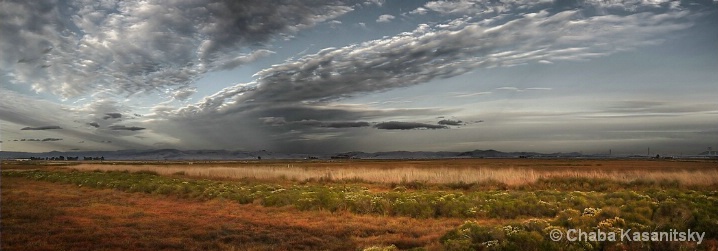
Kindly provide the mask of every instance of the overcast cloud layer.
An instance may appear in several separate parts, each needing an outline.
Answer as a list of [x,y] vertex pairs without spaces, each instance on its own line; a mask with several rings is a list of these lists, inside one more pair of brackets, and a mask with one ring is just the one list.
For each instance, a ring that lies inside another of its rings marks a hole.
[[633,153],[651,147],[673,154],[699,152],[718,142],[718,105],[709,93],[718,93],[716,78],[717,49],[718,2],[712,1],[492,1],[479,0],[411,2],[357,1],[133,1],[45,1],[0,1],[0,110],[3,150],[16,151],[142,149],[168,148],[269,150],[291,152],[418,150],[470,150],[478,148],[524,151],[606,151]]

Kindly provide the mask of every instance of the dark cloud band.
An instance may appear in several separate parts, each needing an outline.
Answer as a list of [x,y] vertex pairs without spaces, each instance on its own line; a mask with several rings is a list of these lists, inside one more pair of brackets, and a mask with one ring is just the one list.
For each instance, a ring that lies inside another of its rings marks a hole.
[[58,129],[62,129],[62,127],[58,126],[42,126],[38,127],[25,127],[20,130],[49,130]]
[[405,122],[391,121],[389,122],[384,122],[376,124],[374,127],[378,129],[391,130],[402,130],[423,129],[446,129],[449,127],[442,125],[436,125],[423,123],[413,122]]
[[112,125],[114,126],[110,126],[109,129],[113,130],[117,130],[134,131],[144,130],[147,128],[132,126],[130,127],[122,125]]

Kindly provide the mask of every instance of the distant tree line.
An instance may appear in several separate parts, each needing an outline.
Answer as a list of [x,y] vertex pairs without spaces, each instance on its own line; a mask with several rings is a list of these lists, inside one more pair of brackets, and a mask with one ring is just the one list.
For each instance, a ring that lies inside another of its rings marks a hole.
[[[62,160],[62,161],[66,160],[71,161],[75,161],[79,160],[79,156],[72,157],[70,156],[64,157],[66,156],[56,156],[58,157],[52,156],[54,157],[30,157],[30,160]],[[89,157],[83,156],[83,160],[85,161],[92,160],[105,160],[104,156],[98,157]]]

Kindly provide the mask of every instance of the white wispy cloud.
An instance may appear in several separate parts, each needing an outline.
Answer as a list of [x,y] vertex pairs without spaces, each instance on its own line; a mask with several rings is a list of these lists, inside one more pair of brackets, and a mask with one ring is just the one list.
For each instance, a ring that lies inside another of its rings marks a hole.
[[386,23],[391,22],[394,18],[395,20],[395,16],[387,14],[384,14],[379,16],[376,21],[378,23]]

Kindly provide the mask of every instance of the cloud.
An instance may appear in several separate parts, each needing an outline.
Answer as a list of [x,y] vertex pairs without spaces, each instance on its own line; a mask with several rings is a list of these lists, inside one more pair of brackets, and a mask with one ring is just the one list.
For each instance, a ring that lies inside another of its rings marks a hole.
[[633,12],[659,8],[670,9],[675,8],[675,2],[670,0],[644,1],[637,0],[619,1],[587,0],[565,1],[545,1],[525,0],[503,1],[471,0],[467,0],[447,1],[441,0],[428,2],[422,7],[420,7],[410,12],[412,14],[424,14],[429,11],[447,15],[472,15],[476,16],[493,15],[499,15],[512,12],[516,10],[531,10],[552,8],[562,10],[581,8],[593,10],[598,12],[617,11],[629,11]]
[[[22,138],[24,139],[20,139],[19,141],[22,142],[42,142],[59,141],[64,139],[58,138],[50,138],[38,139],[28,138],[30,139]],[[17,141],[19,140],[16,140],[13,141]]]
[[514,91],[518,92],[531,91],[548,91],[553,90],[553,88],[541,87],[531,87],[522,89],[515,87],[498,87],[500,88],[496,88],[496,90]]
[[100,2],[87,0],[61,1],[3,1],[0,11],[3,20],[0,24],[0,69],[12,73],[12,82],[30,85],[37,91],[51,93],[64,97],[74,97],[100,90],[123,94],[133,94],[191,85],[201,74],[212,71],[227,70],[268,55],[273,52],[262,48],[264,43],[276,38],[289,37],[301,30],[335,18],[353,10],[350,4],[345,4],[339,1],[291,1],[279,3],[257,0],[239,2],[227,0],[172,1],[168,2],[156,0],[130,2],[111,0]]
[[106,120],[109,119],[117,119],[122,117],[123,116],[119,113],[106,113],[104,117],[102,118]]
[[368,127],[371,123],[360,121],[326,121],[306,120],[305,120],[295,122],[294,123],[302,125],[312,126],[316,127],[333,128],[349,128]]
[[287,124],[287,122],[284,117],[262,117],[258,119],[263,123],[267,125],[273,126],[277,126]]
[[464,93],[458,94],[453,97],[456,97],[460,98],[469,97],[478,96],[491,94],[493,92],[477,92],[473,93]]
[[[27,118],[33,112],[17,112],[0,105],[0,114],[20,127],[36,125],[60,125],[64,128],[81,127],[73,136],[93,136],[87,142],[99,142],[109,136],[158,133],[172,144],[184,147],[209,146],[236,147],[239,143],[254,147],[279,145],[300,135],[309,135],[302,139],[333,140],[353,136],[369,129],[338,129],[369,127],[376,121],[387,121],[381,127],[412,127],[411,122],[397,122],[393,120],[428,121],[440,114],[451,114],[436,108],[416,109],[378,109],[356,106],[337,106],[339,101],[358,96],[426,83],[463,74],[478,69],[536,63],[585,60],[617,53],[647,44],[658,43],[672,33],[690,26],[691,17],[681,8],[672,9],[665,1],[612,1],[616,6],[602,4],[597,1],[445,1],[430,2],[412,12],[428,19],[441,18],[440,22],[428,21],[406,32],[369,41],[304,53],[259,71],[252,80],[229,87],[209,96],[185,102],[198,93],[193,82],[204,73],[234,68],[273,54],[274,49],[265,44],[276,39],[289,39],[299,31],[323,22],[323,28],[340,23],[332,19],[362,6],[335,2],[316,2],[298,1],[278,3],[263,1],[236,2],[213,0],[159,2],[155,0],[128,3],[119,1],[49,1],[45,2],[31,1],[3,2],[0,14],[12,21],[0,23],[0,70],[7,72],[11,82],[32,85],[35,90],[55,93],[64,97],[100,92],[109,94],[93,96],[93,102],[80,108],[53,108],[49,118]],[[141,127],[118,126],[118,120],[103,118],[111,114],[130,116],[135,108],[126,102],[111,101],[119,93],[128,95],[159,91],[185,107],[171,107],[172,102],[158,104],[142,121]],[[78,125],[56,122],[52,116],[68,111]],[[457,97],[470,97],[489,93],[460,93]],[[137,146],[124,141],[126,137],[117,139],[117,145]],[[543,86],[513,91],[550,90]],[[583,8],[557,2],[579,2]],[[433,127],[450,125],[413,123]],[[475,83],[480,86],[485,80],[478,78]],[[63,134],[69,142],[77,139]],[[291,143],[287,147],[303,146]]]
[[337,20],[332,20],[327,22],[332,29],[336,29],[338,26],[342,24],[342,22]]
[[42,126],[38,127],[25,127],[20,130],[48,130],[59,129],[63,129],[59,126]]
[[197,88],[193,87],[183,87],[185,88],[181,88],[172,92],[172,97],[177,100],[184,101],[182,100],[187,100],[190,96],[197,92]]
[[657,36],[688,27],[683,20],[687,13],[681,12],[670,12],[658,15],[650,13],[640,13],[623,16],[591,16],[576,9],[552,13],[543,10],[538,12],[524,15],[496,26],[487,28],[478,23],[463,22],[457,30],[436,29],[428,25],[421,25],[414,30],[389,37],[338,48],[327,48],[312,54],[256,72],[255,81],[228,88],[196,104],[186,107],[180,110],[195,112],[209,112],[218,110],[271,104],[323,102],[340,99],[363,93],[380,91],[424,83],[439,78],[448,78],[484,67],[511,66],[541,60],[581,60],[606,55],[627,49],[653,39],[661,39]]
[[[142,144],[127,138],[116,138],[117,134],[124,134],[131,133],[131,131],[113,131],[106,129],[114,120],[102,120],[102,116],[109,112],[116,112],[124,110],[117,103],[113,108],[121,108],[117,110],[107,110],[108,103],[89,105],[79,107],[69,106],[63,103],[51,102],[47,100],[30,97],[5,89],[0,92],[0,116],[4,122],[1,134],[5,137],[23,137],[28,130],[20,130],[25,127],[36,128],[40,125],[49,125],[55,129],[55,125],[63,129],[59,130],[51,129],[51,138],[60,138],[73,143],[82,140],[89,142],[98,142],[102,140],[111,140],[117,143],[111,147],[106,147],[88,142],[87,147],[95,147],[99,150],[135,149],[142,149],[146,147]],[[45,148],[34,145],[31,151],[46,150],[57,150],[52,148]],[[97,129],[88,130],[89,123],[99,122]],[[153,132],[143,132],[144,135],[151,136]],[[155,134],[153,140],[158,140]]]
[[110,126],[109,129],[114,130],[122,130],[133,131],[137,131],[146,129],[147,128],[132,126],[130,127],[122,125],[112,125],[114,126]]
[[[327,121],[390,121],[407,118],[412,115],[361,108],[339,107],[327,108],[346,98],[426,83],[438,79],[449,78],[482,68],[507,67],[545,60],[556,61],[585,60],[612,54],[646,44],[655,43],[661,40],[661,36],[691,26],[686,12],[669,10],[639,11],[618,15],[597,13],[592,10],[550,8],[546,10],[538,9],[525,14],[502,16],[500,22],[487,22],[469,17],[461,17],[442,23],[418,25],[414,30],[383,38],[340,47],[331,47],[268,67],[254,74],[254,80],[229,87],[196,102],[177,109],[165,107],[159,110],[155,128],[176,127],[166,133],[187,142],[207,141],[206,145],[231,145],[239,141],[258,146],[262,145],[288,148],[300,146],[292,143],[277,143],[290,141],[303,134],[319,134]],[[408,122],[386,122],[374,127],[382,129],[447,128],[447,125],[415,124]],[[221,122],[243,127],[247,134],[228,136],[225,126],[212,126]],[[448,112],[424,111],[421,116],[434,117]],[[349,134],[354,130],[345,130],[330,137],[336,139]],[[212,135],[203,139],[186,136],[195,134]],[[458,94],[463,97],[487,94],[483,93]],[[537,87],[523,90],[548,90]]]
[[388,122],[381,122],[373,126],[378,129],[389,130],[401,130],[422,129],[446,129],[449,127],[442,125],[437,125],[429,124],[414,122],[405,122],[392,121]]
[[384,14],[379,16],[376,21],[378,23],[386,23],[391,22],[394,18],[395,20],[395,16],[387,14]]
[[380,7],[384,4],[385,0],[370,0],[365,2],[364,1],[364,5],[375,5]]
[[349,128],[366,127],[370,125],[368,122],[358,121],[337,121],[333,122],[325,122],[320,126],[322,127],[337,128]]
[[409,14],[414,14],[423,15],[427,13],[429,11],[426,8],[420,7],[416,9],[409,12]]
[[444,119],[446,120],[441,120],[437,123],[440,125],[444,125],[457,126],[463,125],[463,122],[460,120],[448,120]]

